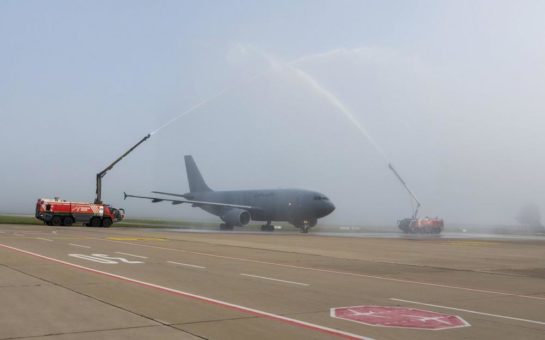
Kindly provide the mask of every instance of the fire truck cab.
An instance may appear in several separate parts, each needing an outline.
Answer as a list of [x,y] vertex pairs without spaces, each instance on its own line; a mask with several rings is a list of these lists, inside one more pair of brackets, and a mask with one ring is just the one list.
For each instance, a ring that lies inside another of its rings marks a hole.
[[36,204],[36,208],[35,217],[48,225],[57,226],[70,226],[75,223],[81,223],[87,226],[98,227],[110,227],[113,223],[123,220],[125,214],[124,209],[117,209],[105,204],[96,204],[84,202],[72,202],[55,198],[54,199],[40,198]]

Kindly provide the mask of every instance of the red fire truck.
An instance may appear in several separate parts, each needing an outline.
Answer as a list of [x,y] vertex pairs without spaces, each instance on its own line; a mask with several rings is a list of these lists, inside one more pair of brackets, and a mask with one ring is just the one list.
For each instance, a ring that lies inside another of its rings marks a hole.
[[442,232],[444,228],[444,223],[443,219],[437,218],[428,218],[430,217],[422,218],[418,218],[418,214],[421,203],[410,189],[406,183],[401,177],[391,163],[389,163],[388,166],[406,190],[411,196],[416,204],[416,207],[411,218],[406,218],[398,221],[398,227],[405,233],[434,233],[438,234]]
[[124,209],[116,209],[102,202],[102,178],[118,163],[142,143],[152,136],[148,134],[102,171],[96,175],[96,197],[94,203],[80,202],[72,202],[64,200],[60,200],[59,198],[49,199],[42,198],[37,200],[36,207],[35,217],[48,225],[61,226],[59,225],[69,226],[75,223],[81,223],[87,226],[98,227],[109,227],[115,222],[119,222],[125,217],[125,213]]
[[59,226],[70,226],[75,223],[81,223],[87,226],[98,227],[110,227],[113,222],[117,222],[123,220],[125,213],[123,209],[116,209],[105,204],[97,204],[81,202],[73,202],[57,199],[48,199],[42,198],[37,200],[35,217],[48,225]]
[[402,220],[398,222],[398,226],[403,232],[408,233],[436,233],[438,234],[442,232],[444,228],[444,221],[439,218],[431,218],[428,217],[424,218],[407,218]]

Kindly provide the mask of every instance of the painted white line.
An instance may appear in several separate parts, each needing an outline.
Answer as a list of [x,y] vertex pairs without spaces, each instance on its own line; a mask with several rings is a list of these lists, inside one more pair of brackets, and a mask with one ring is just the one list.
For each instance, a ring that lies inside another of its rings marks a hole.
[[4,234],[6,232],[4,231],[0,231],[0,233]]
[[76,244],[70,243],[68,244],[75,247],[85,248],[89,249],[92,247],[88,246]]
[[118,264],[118,262],[108,259],[101,258],[88,255],[84,254],[68,254],[68,256],[95,262],[103,264]]
[[128,253],[120,252],[116,252],[116,254],[118,254],[130,256],[143,259],[147,259],[149,257],[138,255],[136,255]]
[[279,321],[296,326],[347,339],[364,339],[372,340],[371,338],[319,325],[267,312],[207,297],[150,283],[127,277],[103,271],[61,260],[49,257],[35,253],[6,245],[0,243],[0,247],[27,254],[36,257],[68,266],[82,270],[106,276],[112,278],[132,283],[170,293],[176,295],[219,306],[260,317],[266,318]]
[[284,280],[267,277],[260,276],[249,274],[242,273],[239,275],[243,276],[257,278],[267,280],[280,282],[298,285],[303,286],[309,286],[309,284],[291,281]]
[[21,237],[25,237],[26,235],[18,233],[14,233],[14,236]]
[[419,302],[394,298],[391,298],[390,300],[409,303],[414,304],[432,307],[447,309],[458,311],[475,314],[495,317],[500,318],[513,320],[520,321],[537,324],[545,325],[545,322],[541,321],[532,320],[501,315],[482,312],[464,309],[452,307],[438,305]]
[[219,255],[207,253],[195,252],[178,249],[142,244],[138,244],[122,241],[108,240],[106,241],[114,242],[136,246],[180,252],[190,254],[199,255],[232,260],[276,266],[280,267],[304,270],[341,275],[366,278],[393,282],[420,285],[468,291],[479,293],[491,294],[521,298],[545,301],[545,297],[527,295],[489,290],[450,285],[421,281],[417,281],[405,279],[399,279],[388,277],[342,271],[323,269],[318,268],[301,266],[270,262],[251,259]]
[[177,265],[189,267],[201,269],[206,269],[206,267],[195,265],[190,264],[182,263],[171,261],[166,261],[169,263]]
[[46,241],[53,242],[53,240],[45,238],[37,237],[35,238],[41,240]]

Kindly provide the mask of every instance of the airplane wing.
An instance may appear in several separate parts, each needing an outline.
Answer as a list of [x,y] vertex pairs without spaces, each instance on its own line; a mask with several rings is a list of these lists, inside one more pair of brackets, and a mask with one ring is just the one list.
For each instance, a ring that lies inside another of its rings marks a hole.
[[190,195],[186,194],[180,194],[172,193],[157,191],[152,191],[152,193],[160,194],[165,195],[180,197],[182,197],[188,199],[189,199],[188,196]]
[[252,206],[240,205],[236,204],[222,203],[202,201],[190,200],[172,199],[157,197],[141,196],[128,194],[124,192],[124,199],[128,198],[135,198],[148,199],[152,201],[152,203],[156,203],[165,201],[170,202],[174,205],[182,204],[186,203],[195,206],[212,206],[227,207],[244,209],[249,210],[261,210],[261,208]]

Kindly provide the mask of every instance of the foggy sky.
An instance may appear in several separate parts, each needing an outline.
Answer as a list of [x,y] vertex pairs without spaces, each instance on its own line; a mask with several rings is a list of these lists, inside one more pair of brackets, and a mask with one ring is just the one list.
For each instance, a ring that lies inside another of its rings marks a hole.
[[32,213],[36,198],[59,196],[63,199],[93,201],[96,174],[139,139],[192,106],[228,88],[224,95],[160,131],[104,177],[103,199],[116,207],[125,207],[128,216],[217,220],[196,208],[122,199],[122,193],[147,194],[152,190],[188,192],[183,156],[192,153],[210,187],[214,189],[302,188],[321,191],[330,197],[338,209],[319,223],[388,225],[411,214],[411,199],[389,171],[384,158],[331,101],[310,84],[306,75],[337,98],[369,133],[423,203],[422,215],[442,216],[448,222],[484,224],[516,224],[516,215],[522,205],[534,203],[545,212],[545,20],[544,1],[273,1],[269,2],[235,1],[209,2],[149,1],[1,1],[0,6],[0,155],[0,212]]

